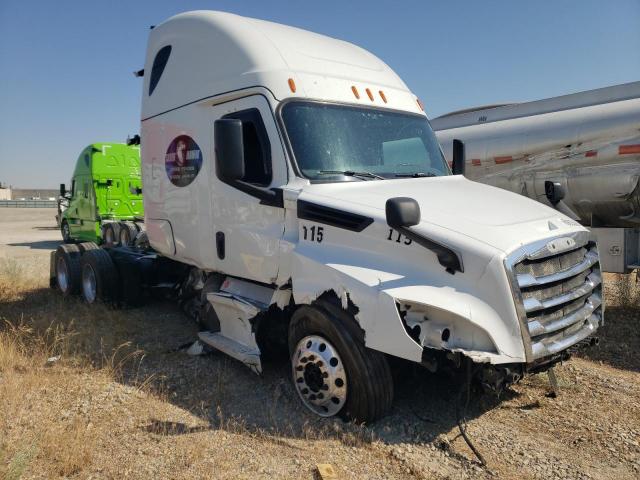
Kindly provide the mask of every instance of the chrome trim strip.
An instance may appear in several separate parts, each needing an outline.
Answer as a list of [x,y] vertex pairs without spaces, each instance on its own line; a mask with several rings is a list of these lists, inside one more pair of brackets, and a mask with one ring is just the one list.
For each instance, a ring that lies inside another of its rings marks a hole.
[[533,337],[554,332],[563,329],[581,321],[584,321],[591,316],[596,309],[601,305],[602,301],[600,297],[596,291],[587,301],[584,306],[565,317],[563,317],[555,321],[544,324],[537,320],[531,320],[528,325],[529,334]]
[[524,310],[528,313],[553,307],[575,300],[592,292],[601,282],[601,278],[599,274],[594,272],[587,277],[587,281],[582,285],[568,292],[558,296],[549,298],[541,301],[541,300],[531,297],[524,299]]
[[568,337],[553,341],[546,345],[542,342],[533,343],[532,348],[532,356],[534,360],[539,358],[558,353],[570,347],[589,336],[591,334],[599,327],[600,319],[596,314],[592,314],[587,321],[584,327],[574,334]]
[[583,261],[566,270],[543,276],[537,277],[531,274],[518,274],[517,278],[520,288],[524,288],[532,286],[538,286],[563,280],[576,275],[591,267],[599,261],[597,252],[588,251]]

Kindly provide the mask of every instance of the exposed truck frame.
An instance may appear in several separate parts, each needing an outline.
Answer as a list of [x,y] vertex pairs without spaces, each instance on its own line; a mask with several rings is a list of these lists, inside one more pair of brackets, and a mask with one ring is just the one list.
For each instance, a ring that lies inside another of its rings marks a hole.
[[433,119],[431,123],[448,158],[452,158],[453,138],[463,141],[466,153],[466,176],[471,179],[519,193],[558,209],[591,229],[597,235],[603,271],[621,273],[628,273],[640,267],[640,82],[625,84],[530,102],[489,106],[455,112]]
[[141,228],[144,212],[141,186],[140,145],[115,143],[94,143],[82,149],[75,166],[69,190],[61,183],[57,220],[65,243],[83,242],[108,243],[112,244],[121,242],[126,245],[134,241]]
[[[553,209],[518,195],[452,175],[420,104],[400,78],[378,58],[355,45],[291,27],[224,13],[203,11],[180,14],[155,27],[150,34],[144,71],[141,130],[145,220],[149,246],[94,248],[93,243],[62,247],[52,255],[51,277],[65,295],[81,292],[87,302],[138,302],[149,292],[164,288],[203,326],[198,340],[232,356],[260,374],[265,347],[281,344],[289,350],[293,383],[302,403],[315,414],[371,421],[385,414],[391,406],[394,388],[387,360],[392,356],[434,369],[474,364],[473,372],[484,382],[495,386],[515,381],[525,373],[543,370],[568,357],[569,349],[588,339],[604,321],[597,247],[587,229]],[[464,159],[453,161],[456,172]]]

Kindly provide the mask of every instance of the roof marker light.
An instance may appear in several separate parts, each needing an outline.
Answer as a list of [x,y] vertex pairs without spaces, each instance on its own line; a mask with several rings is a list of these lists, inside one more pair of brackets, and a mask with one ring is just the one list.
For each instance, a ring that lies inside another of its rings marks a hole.
[[481,159],[472,159],[472,161],[471,162],[473,166],[481,166]]
[[387,103],[387,99],[383,91],[381,90],[380,89],[379,94],[382,99],[384,103]]
[[288,80],[288,84],[290,89],[292,93],[295,93],[296,91],[296,86],[294,81],[293,78],[289,78]]
[[584,155],[586,157],[596,157],[598,152],[596,151],[598,150],[588,150],[590,151],[586,151]]
[[370,89],[368,88],[366,88],[366,92],[368,96],[371,101],[374,101],[374,97]]
[[354,86],[352,86],[351,89],[356,99],[360,99],[360,96],[358,91],[356,87]]
[[421,101],[419,100],[421,99],[416,98],[416,100],[417,104],[422,111],[424,111],[424,107]]

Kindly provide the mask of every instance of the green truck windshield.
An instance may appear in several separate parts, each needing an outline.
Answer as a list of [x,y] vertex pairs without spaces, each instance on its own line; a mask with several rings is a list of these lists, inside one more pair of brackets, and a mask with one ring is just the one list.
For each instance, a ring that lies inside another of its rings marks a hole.
[[282,116],[298,167],[302,174],[309,179],[326,179],[332,176],[345,178],[342,173],[364,179],[449,175],[450,171],[428,121],[423,116],[388,111],[339,105],[304,102],[289,102],[282,108]]

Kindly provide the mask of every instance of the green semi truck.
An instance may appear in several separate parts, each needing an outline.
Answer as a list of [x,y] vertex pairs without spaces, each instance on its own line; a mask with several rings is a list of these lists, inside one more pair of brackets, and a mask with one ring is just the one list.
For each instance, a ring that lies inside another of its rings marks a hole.
[[133,242],[141,229],[144,213],[141,184],[140,147],[135,144],[109,143],[94,143],[83,149],[77,160],[69,191],[64,184],[60,184],[60,199],[57,217],[64,243],[90,242],[127,245]]

